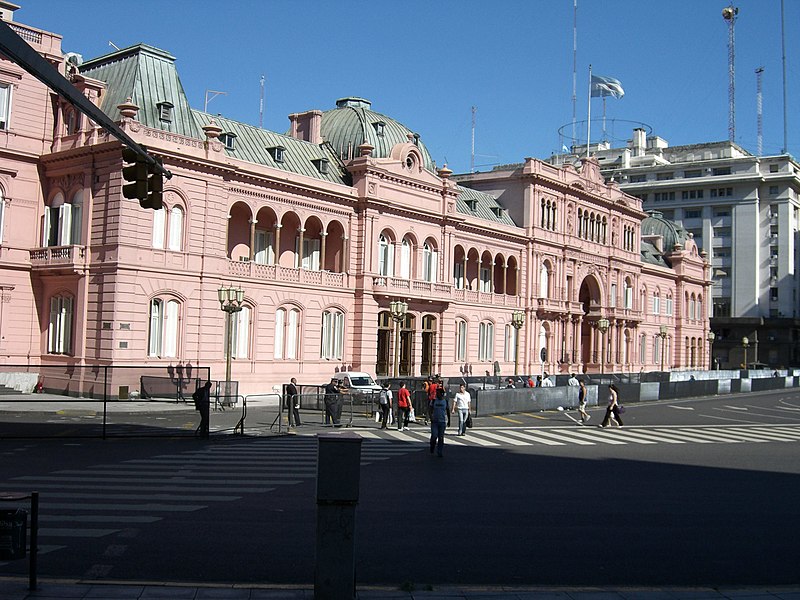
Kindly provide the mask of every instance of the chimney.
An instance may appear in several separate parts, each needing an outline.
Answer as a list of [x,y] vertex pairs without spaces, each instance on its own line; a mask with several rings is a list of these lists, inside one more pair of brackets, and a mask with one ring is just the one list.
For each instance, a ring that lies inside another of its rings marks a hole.
[[645,155],[646,137],[646,131],[642,128],[635,128],[633,132],[632,148],[634,157],[641,156]]
[[13,22],[13,14],[20,6],[12,3],[5,0],[0,0],[0,20],[7,22]]
[[297,139],[309,142],[314,144],[318,144],[322,142],[321,131],[321,126],[322,112],[318,110],[313,110],[302,113],[296,113],[289,115],[290,123],[290,135]]

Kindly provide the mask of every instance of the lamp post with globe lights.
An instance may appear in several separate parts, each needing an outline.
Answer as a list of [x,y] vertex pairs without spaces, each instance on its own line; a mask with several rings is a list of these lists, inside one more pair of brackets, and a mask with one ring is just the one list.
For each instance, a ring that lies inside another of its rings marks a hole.
[[606,334],[608,330],[610,325],[609,320],[605,318],[598,319],[597,325],[598,329],[601,333],[601,342],[600,365],[600,371],[602,375],[604,372],[604,365],[606,356]]
[[518,375],[519,349],[519,332],[523,325],[525,320],[525,313],[522,311],[514,311],[512,315],[512,323],[511,323],[515,330],[515,356],[514,373],[515,379]]
[[666,352],[666,340],[668,336],[668,329],[666,325],[660,325],[658,336],[661,338],[661,364],[660,369],[662,373],[664,370],[664,360]]
[[395,339],[393,375],[396,379],[399,375],[400,349],[400,341],[401,325],[404,320],[408,310],[408,304],[403,301],[398,300],[390,302],[390,313],[395,325]]
[[230,403],[231,393],[231,363],[233,347],[233,315],[241,311],[244,298],[244,292],[243,288],[225,287],[218,288],[218,298],[221,309],[226,313],[227,325],[226,373],[224,394],[224,398],[223,402]]
[[709,365],[708,369],[712,371],[713,365],[713,344],[716,337],[715,333],[713,331],[709,330],[707,337],[709,344]]
[[745,336],[745,337],[742,338],[742,345],[744,352],[744,368],[746,371],[748,365],[747,360],[747,351],[750,344],[749,343],[749,338]]

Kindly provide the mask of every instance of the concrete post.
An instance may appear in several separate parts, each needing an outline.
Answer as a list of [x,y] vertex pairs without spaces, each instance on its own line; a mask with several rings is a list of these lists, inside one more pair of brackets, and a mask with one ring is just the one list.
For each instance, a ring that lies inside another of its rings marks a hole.
[[317,484],[317,525],[314,599],[319,600],[338,600],[355,597],[355,511],[359,496],[361,436],[350,432],[342,434],[324,434],[319,436]]

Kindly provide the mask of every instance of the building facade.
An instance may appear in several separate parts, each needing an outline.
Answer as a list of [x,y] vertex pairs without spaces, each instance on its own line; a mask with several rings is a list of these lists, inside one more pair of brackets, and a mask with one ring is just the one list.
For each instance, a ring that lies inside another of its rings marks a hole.
[[[209,366],[214,379],[222,379],[228,362],[241,394],[269,391],[290,378],[321,384],[337,370],[365,370],[380,375],[457,374],[628,371],[706,366],[708,263],[689,234],[665,220],[642,212],[640,200],[605,182],[596,160],[559,169],[532,158],[513,170],[455,177],[445,166],[437,169],[420,136],[359,98],[342,98],[328,111],[311,110],[289,116],[289,131],[283,135],[190,108],[172,55],[142,43],[83,63],[62,55],[58,36],[13,22],[14,29],[58,67],[71,82],[152,154],[160,158],[173,177],[165,182],[164,209],[153,212],[122,196],[122,145],[14,64],[0,57],[0,97],[4,103],[0,131],[2,215],[0,340],[3,363],[61,369],[124,364],[165,370]],[[219,289],[240,289],[241,309],[229,319],[219,303]],[[657,233],[641,234],[648,221]]]
[[[666,218],[679,224],[691,233],[698,246],[706,251],[712,268],[710,315],[715,361],[723,368],[736,368],[745,360],[774,367],[796,365],[800,359],[800,285],[798,233],[800,229],[800,164],[789,155],[754,156],[731,141],[695,144],[670,147],[665,140],[636,129],[626,148],[598,146],[593,153],[607,179],[619,182],[621,189],[639,198],[646,210],[657,210]],[[747,350],[742,342],[747,337]]]

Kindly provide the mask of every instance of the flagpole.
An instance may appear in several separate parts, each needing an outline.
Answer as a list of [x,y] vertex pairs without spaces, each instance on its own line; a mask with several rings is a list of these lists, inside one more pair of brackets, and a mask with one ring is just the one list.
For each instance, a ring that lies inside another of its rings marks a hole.
[[602,128],[603,132],[602,139],[604,142],[606,139],[606,97],[604,94],[602,97],[602,112],[603,110],[602,119]]
[[588,106],[587,129],[587,140],[586,157],[589,158],[590,139],[591,125],[591,93],[592,83],[591,85],[592,77],[592,66],[590,63],[589,68],[589,76],[588,99]]

